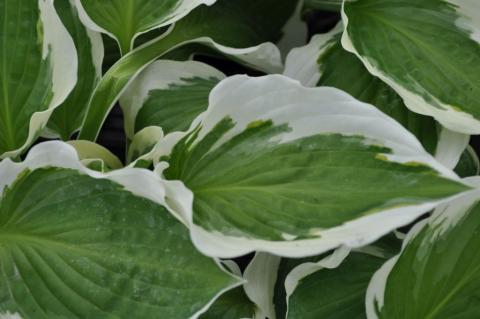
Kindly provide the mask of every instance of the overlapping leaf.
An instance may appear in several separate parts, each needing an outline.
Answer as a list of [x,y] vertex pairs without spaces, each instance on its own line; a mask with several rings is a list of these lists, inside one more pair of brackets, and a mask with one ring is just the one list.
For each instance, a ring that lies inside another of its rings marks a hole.
[[209,5],[213,4],[216,0],[104,0],[100,1],[94,0],[77,0],[77,4],[81,10],[82,18],[86,24],[93,29],[108,34],[117,40],[122,52],[125,54],[129,52],[133,46],[133,42],[138,35],[153,29],[169,25],[179,20],[199,5],[205,4]]
[[410,0],[346,0],[343,7],[343,20],[346,26],[342,41],[344,47],[358,56],[372,74],[376,75],[392,87],[404,100],[406,105],[414,112],[432,116],[442,124],[451,130],[468,134],[480,134],[480,108],[478,107],[480,99],[480,22],[480,2],[473,0],[426,0],[422,1]]
[[[479,203],[480,193],[476,190],[436,210],[431,218],[415,226],[410,232],[404,244],[401,254],[391,259],[376,273],[369,286],[367,298],[367,308],[368,318],[387,318],[391,319],[402,318],[477,318],[480,314],[479,296],[480,272],[479,264],[480,256],[478,248],[480,221],[479,215],[480,209]],[[470,180],[477,188],[480,184],[478,178]]]
[[190,43],[201,43],[227,55],[233,59],[268,72],[281,72],[282,64],[279,50],[271,43],[264,42],[277,40],[281,35],[281,28],[295,11],[297,1],[283,0],[271,0],[259,2],[255,0],[220,0],[210,7],[202,6],[193,11],[162,36],[140,47],[124,57],[113,66],[105,75],[96,90],[90,103],[89,109],[80,134],[80,139],[95,140],[102,125],[109,111],[131,81],[149,64],[174,48]]
[[453,173],[436,162],[413,136],[399,124],[370,105],[364,104],[333,88],[305,88],[283,76],[269,76],[257,78],[235,76],[222,81],[211,93],[209,107],[187,134],[165,136],[162,159],[170,164],[163,174],[168,180],[181,180],[192,193],[176,191],[172,196],[185,220],[191,222],[192,237],[198,248],[207,254],[225,257],[236,256],[258,249],[288,256],[302,256],[322,253],[341,244],[352,246],[364,245],[399,226],[408,223],[443,200],[469,188],[459,182]]
[[142,72],[129,87],[121,99],[121,103],[125,116],[125,129],[128,137],[132,138],[134,134],[150,126],[160,126],[165,134],[177,131],[186,131],[194,119],[207,108],[209,92],[225,77],[223,73],[203,63],[191,61],[183,62],[161,60],[155,62]]
[[0,2],[0,154],[0,158],[17,156],[34,141],[46,124],[53,110],[63,102],[76,83],[77,61],[74,43],[57,15],[52,0],[5,0]]
[[330,86],[338,88],[350,94],[354,97],[362,101],[373,105],[383,112],[396,120],[416,136],[422,143],[425,149],[436,157],[442,163],[451,168],[455,167],[468,142],[469,136],[453,132],[440,126],[433,118],[417,114],[408,109],[399,95],[380,79],[370,74],[359,59],[353,54],[343,49],[340,42],[342,23],[326,34],[315,35],[307,46],[302,47],[292,50],[287,59],[284,74],[299,81],[307,86]]
[[73,39],[77,50],[78,64],[77,84],[66,100],[54,111],[49,121],[48,126],[52,133],[59,136],[64,140],[68,140],[73,134],[79,130],[92,93],[102,74],[102,64],[104,53],[104,49],[102,39],[99,33],[89,30],[83,25],[78,17],[77,10],[73,4],[74,0],[67,1],[55,1],[55,7],[63,23],[66,27]]
[[164,194],[161,181],[151,172],[138,169],[122,169],[106,175],[85,169],[78,159],[75,150],[66,144],[52,142],[42,144],[31,150],[25,162],[17,164],[5,159],[0,165],[0,188],[3,192],[0,203],[0,318],[7,313],[17,313],[23,318],[155,318],[160,313],[167,318],[196,318],[221,292],[238,284],[238,280],[219,269],[214,261],[199,254],[190,242],[187,228],[171,215],[162,203]]

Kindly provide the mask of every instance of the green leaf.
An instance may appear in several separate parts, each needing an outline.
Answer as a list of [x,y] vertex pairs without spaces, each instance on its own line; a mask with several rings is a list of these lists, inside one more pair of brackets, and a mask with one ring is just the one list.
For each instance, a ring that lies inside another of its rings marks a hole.
[[48,127],[55,135],[59,135],[64,140],[69,140],[74,133],[79,130],[90,99],[90,96],[101,77],[102,73],[102,65],[104,50],[102,39],[100,34],[87,29],[81,22],[78,17],[76,9],[73,3],[73,0],[67,1],[54,1],[55,7],[59,15],[74,41],[77,50],[78,62],[78,79],[77,84],[66,100],[54,111],[48,123]]
[[260,3],[256,0],[219,0],[212,7],[201,6],[193,11],[162,36],[151,41],[126,55],[120,60],[105,74],[94,93],[90,102],[86,118],[83,123],[79,138],[94,141],[107,115],[127,86],[146,66],[175,48],[192,43],[200,43],[226,55],[235,60],[264,71],[273,73],[281,71],[282,67],[280,52],[274,44],[264,42],[278,40],[281,36],[281,29],[295,10],[298,1],[284,0],[265,0]]
[[[368,318],[387,318],[391,319],[402,318],[430,318],[476,318],[480,316],[480,306],[478,302],[480,295],[478,288],[480,284],[480,254],[478,248],[479,243],[480,219],[479,191],[475,190],[443,206],[439,207],[429,219],[416,225],[410,232],[405,240],[401,254],[386,262],[373,278],[368,289],[366,302]],[[480,186],[479,178],[469,179],[471,185],[476,187]]]
[[341,23],[327,34],[315,35],[308,45],[292,50],[287,58],[284,74],[301,82],[307,86],[329,86],[338,88],[348,93],[363,102],[371,104],[400,123],[417,137],[422,143],[425,149],[445,165],[450,168],[455,167],[468,142],[468,136],[456,133],[442,127],[433,118],[412,112],[407,108],[398,94],[380,79],[370,74],[359,59],[353,54],[343,49],[340,42],[340,35],[343,28]]
[[23,163],[15,164],[7,159],[0,163],[0,188],[3,192],[0,203],[0,314],[17,313],[23,318],[155,318],[159,313],[168,318],[193,318],[204,311],[213,300],[224,291],[238,285],[238,280],[221,270],[214,261],[198,253],[189,240],[188,230],[171,215],[164,204],[162,182],[151,171],[136,169],[118,170],[107,175],[87,170],[79,161],[74,148],[59,142],[47,142],[34,147]]
[[478,156],[475,151],[471,146],[468,146],[466,150],[463,152],[458,164],[455,168],[455,172],[461,177],[466,177],[475,176],[480,173],[480,162]]
[[180,204],[178,213],[191,223],[192,238],[199,249],[206,254],[227,258],[258,250],[291,257],[319,254],[343,244],[355,247],[364,245],[400,226],[408,223],[435,206],[441,201],[469,188],[458,181],[455,174],[438,163],[424,150],[419,142],[398,123],[371,106],[360,102],[335,88],[306,88],[283,76],[273,75],[257,78],[236,75],[223,81],[212,91],[208,110],[195,121],[188,133],[167,135],[160,143],[158,156],[170,165],[163,173],[168,180],[181,180],[193,195],[172,194],[173,200]]
[[347,318],[366,318],[365,309],[365,296],[368,285],[372,276],[379,267],[386,261],[386,257],[357,252],[352,252],[338,267],[330,269],[326,268],[317,271],[304,277],[297,279],[299,282],[289,299],[288,306],[288,319],[309,319],[324,318],[328,319]]
[[123,54],[128,53],[132,48],[133,42],[138,35],[154,29],[169,25],[181,19],[196,7],[203,4],[212,5],[216,0],[112,0],[76,0],[82,18],[85,24],[92,29],[107,34],[116,39]]
[[343,10],[343,20],[346,26],[342,41],[344,47],[358,56],[371,73],[379,77],[394,89],[404,100],[406,105],[414,112],[432,116],[446,127],[454,131],[469,134],[480,134],[480,110],[478,106],[480,99],[480,19],[480,2],[473,0],[425,0],[420,2],[415,0],[345,0]]
[[76,82],[77,61],[74,43],[57,15],[52,0],[5,0],[0,2],[0,158],[17,156],[34,141],[46,124],[53,110],[63,102],[74,86]]
[[252,318],[254,313],[254,304],[249,300],[244,291],[243,287],[239,287],[226,292],[221,295],[209,309],[206,313],[200,316],[199,319],[229,319]]
[[162,128],[165,134],[177,131],[186,131],[190,126],[192,121],[207,108],[209,93],[217,83],[226,77],[223,73],[206,64],[193,61],[180,62],[161,60],[153,63],[135,79],[121,98],[121,105],[125,115],[125,129],[128,137],[132,138],[134,134],[149,126],[157,126]]

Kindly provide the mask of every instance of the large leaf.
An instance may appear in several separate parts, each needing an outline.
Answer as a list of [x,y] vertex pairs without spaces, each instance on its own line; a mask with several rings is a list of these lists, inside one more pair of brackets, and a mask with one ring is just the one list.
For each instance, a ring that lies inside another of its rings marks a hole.
[[77,50],[78,62],[78,78],[77,85],[67,98],[53,113],[48,123],[48,127],[54,134],[58,134],[63,140],[69,140],[73,133],[79,130],[92,93],[102,74],[102,65],[104,50],[102,39],[100,34],[87,29],[81,22],[78,17],[76,9],[73,4],[73,0],[67,1],[55,1],[55,7],[59,15],[74,41]]
[[93,95],[80,135],[80,139],[95,140],[102,125],[108,113],[128,85],[148,64],[177,47],[191,43],[201,43],[227,55],[233,59],[268,72],[281,72],[282,64],[279,50],[271,43],[263,42],[277,40],[281,35],[279,31],[293,13],[298,1],[284,0],[264,0],[259,3],[257,0],[220,0],[210,7],[202,6],[193,11],[186,17],[178,22],[172,30],[131,52],[115,64],[105,75]]
[[425,149],[435,156],[439,161],[450,168],[455,167],[468,142],[468,136],[456,133],[442,127],[433,118],[417,114],[408,109],[399,95],[380,79],[370,74],[357,57],[353,54],[343,49],[340,42],[340,35],[342,27],[341,23],[330,32],[314,36],[308,45],[292,50],[287,58],[284,74],[299,81],[307,86],[330,86],[338,88],[350,94],[354,97],[362,101],[373,105],[399,122],[417,137],[422,143]]
[[174,23],[182,18],[199,5],[205,4],[209,5],[213,4],[216,0],[104,0],[100,1],[96,0],[76,0],[83,20],[90,28],[108,34],[118,41],[119,47],[124,54],[129,52],[133,46],[133,42],[137,36],[148,31]]
[[[170,165],[163,173],[168,180],[181,180],[191,192],[177,190],[170,195],[178,211],[191,226],[192,237],[198,248],[206,254],[225,257],[242,255],[253,250],[265,251],[288,256],[302,256],[319,254],[339,245],[358,246],[372,241],[395,228],[408,223],[433,207],[440,201],[467,189],[452,172],[435,161],[414,137],[398,123],[371,106],[360,102],[335,88],[306,88],[280,74],[256,78],[236,75],[223,81],[211,92],[209,108],[194,123],[188,133],[167,135],[160,143],[162,159]],[[157,170],[167,166],[162,162]]]
[[152,64],[135,79],[124,94],[121,100],[121,105],[125,115],[125,130],[129,138],[143,129],[150,126],[160,126],[165,134],[176,131],[186,131],[190,126],[192,121],[207,108],[209,93],[217,83],[226,77],[223,73],[206,64],[194,61],[180,62],[161,60]]
[[75,85],[77,66],[76,52],[73,41],[57,15],[52,0],[2,0],[0,4],[0,140],[0,158],[17,156],[24,149],[32,143],[46,124],[55,107],[61,104]]
[[238,284],[238,280],[218,268],[214,261],[198,253],[190,242],[187,229],[164,207],[164,194],[161,181],[151,171],[136,169],[122,169],[106,175],[88,170],[80,163],[73,147],[57,142],[42,143],[30,151],[24,163],[16,164],[7,159],[0,163],[0,188],[3,192],[0,203],[0,313],[18,313],[23,318],[155,318],[159,313],[168,318],[195,318],[223,291]]
[[343,9],[343,19],[346,26],[342,42],[343,46],[348,50],[355,53],[363,62],[371,73],[379,77],[393,88],[404,100],[406,105],[414,112],[432,116],[445,126],[454,131],[470,134],[480,134],[480,108],[478,107],[480,99],[480,27],[480,2],[475,0],[356,0],[346,0]]
[[[479,290],[480,282],[480,260],[479,245],[480,217],[480,192],[476,190],[436,210],[431,218],[417,225],[411,230],[406,239],[401,254],[391,259],[376,273],[369,286],[366,300],[368,318],[386,318],[391,319],[402,318],[427,318],[431,319],[440,318],[478,318],[480,314],[480,294]],[[469,180],[478,187],[480,182],[477,178]]]

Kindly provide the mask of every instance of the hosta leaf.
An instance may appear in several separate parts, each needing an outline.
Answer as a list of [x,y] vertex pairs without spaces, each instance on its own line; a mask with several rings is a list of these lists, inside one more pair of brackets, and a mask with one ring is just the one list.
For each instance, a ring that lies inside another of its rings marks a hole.
[[463,152],[461,157],[456,167],[455,168],[455,172],[461,177],[468,177],[478,175],[480,172],[480,162],[478,156],[475,151],[471,146],[468,146],[466,150]]
[[383,258],[361,253],[352,253],[344,263],[337,268],[330,270],[319,271],[305,278],[290,298],[288,318],[291,319],[300,318],[304,319],[313,318],[366,318],[364,306],[365,291],[372,275],[381,265],[386,260]]
[[206,64],[194,61],[180,62],[161,60],[153,63],[138,76],[122,96],[121,105],[125,115],[125,129],[128,137],[132,138],[134,134],[149,126],[160,126],[165,134],[176,131],[186,131],[190,126],[192,121],[207,108],[209,92],[225,77],[223,73]]
[[[245,282],[243,286],[230,291],[222,295],[200,319],[221,319],[244,319],[248,318],[257,319],[275,318],[275,310],[273,302],[274,291],[280,259],[279,257],[264,253],[257,253],[246,268],[243,275]],[[239,267],[233,261],[236,270],[232,272],[241,275]]]
[[52,0],[2,0],[0,4],[0,131],[0,158],[15,157],[34,141],[46,124],[55,107],[61,104],[75,85],[77,66],[76,51],[72,40],[56,13]]
[[425,149],[436,157],[442,163],[450,168],[455,167],[468,142],[468,136],[450,131],[437,124],[433,118],[417,114],[408,109],[399,95],[380,79],[370,74],[359,59],[353,54],[343,49],[340,42],[341,31],[344,27],[340,24],[327,34],[315,35],[307,46],[302,47],[292,50],[287,59],[284,74],[301,82],[307,86],[330,86],[338,88],[350,94],[354,97],[362,101],[373,105],[383,112],[395,119],[416,136],[422,143]]
[[[475,190],[437,209],[429,219],[416,225],[407,236],[401,254],[386,262],[373,278],[368,289],[366,302],[368,318],[387,318],[391,319],[402,318],[476,318],[480,316],[480,294],[478,288],[480,284],[480,254],[478,248],[480,224],[480,207],[479,203],[480,195],[479,191]],[[476,178],[469,181],[479,187],[480,181]]]
[[102,74],[102,64],[104,53],[104,49],[101,35],[88,29],[83,25],[78,17],[77,12],[72,0],[64,0],[60,1],[55,1],[55,7],[63,23],[66,27],[74,41],[77,50],[78,62],[78,78],[77,85],[67,98],[53,113],[48,123],[48,127],[54,134],[58,135],[64,140],[68,140],[80,127],[89,102],[90,96],[99,80]]
[[221,295],[209,309],[209,310],[198,318],[203,319],[236,319],[253,318],[254,310],[254,304],[249,300],[244,291],[243,287],[237,287]]
[[80,139],[95,140],[102,125],[108,113],[127,86],[146,66],[163,55],[180,46],[192,43],[200,43],[226,55],[238,61],[267,72],[281,72],[282,66],[280,53],[274,44],[265,41],[277,40],[281,35],[279,31],[293,13],[298,1],[284,0],[264,0],[260,3],[256,0],[220,0],[210,7],[200,6],[186,17],[178,22],[172,30],[131,52],[115,64],[105,75],[95,91],[90,103],[88,111],[80,133]]
[[76,0],[83,20],[90,28],[108,34],[117,40],[121,49],[124,54],[130,51],[133,45],[134,39],[139,35],[153,29],[169,25],[181,19],[196,7],[203,4],[212,5],[216,0],[108,0]]
[[414,112],[432,116],[446,127],[454,131],[470,134],[480,134],[480,110],[478,106],[480,99],[480,20],[480,2],[473,0],[426,0],[422,1],[410,0],[346,0],[343,9],[343,20],[346,25],[342,43],[345,48],[358,56],[372,74],[376,75],[392,87],[404,100],[406,105]]
[[295,281],[296,285],[294,290],[289,297],[288,304],[288,319],[307,319],[326,318],[331,319],[342,318],[366,318],[365,309],[365,296],[368,285],[372,276],[381,266],[386,260],[385,256],[369,254],[361,252],[352,252],[344,261],[341,255],[341,265],[332,265],[335,267],[327,267],[330,265],[323,265],[325,261],[317,263],[319,268],[314,270],[308,269],[308,264],[301,265],[294,269],[286,279],[290,281]]
[[221,270],[214,261],[199,254],[190,242],[187,228],[172,216],[164,205],[162,183],[154,174],[146,170],[134,169],[118,170],[107,175],[88,170],[80,163],[73,147],[57,142],[42,143],[30,151],[24,163],[16,164],[6,159],[0,165],[0,188],[3,192],[0,203],[0,313],[18,313],[23,319],[36,318],[155,318],[159,313],[168,318],[195,318],[223,291],[238,284],[238,280]]
[[408,223],[435,206],[440,201],[467,189],[452,172],[439,164],[426,152],[415,138],[398,123],[371,106],[360,102],[335,88],[306,88],[283,76],[273,75],[257,78],[234,76],[223,81],[211,92],[208,110],[197,119],[188,133],[166,136],[160,144],[165,143],[162,159],[170,165],[163,173],[168,180],[181,180],[192,193],[176,191],[170,195],[180,215],[191,224],[192,238],[199,249],[206,254],[226,257],[242,255],[253,250],[258,250],[286,256],[302,256],[322,253],[339,245],[358,246],[372,241],[395,228]]
[[117,157],[104,147],[95,143],[88,141],[78,140],[66,142],[70,145],[75,148],[76,151],[79,158],[83,164],[92,169],[97,168],[98,164],[100,167],[99,171],[108,171],[122,168],[123,166],[122,162]]

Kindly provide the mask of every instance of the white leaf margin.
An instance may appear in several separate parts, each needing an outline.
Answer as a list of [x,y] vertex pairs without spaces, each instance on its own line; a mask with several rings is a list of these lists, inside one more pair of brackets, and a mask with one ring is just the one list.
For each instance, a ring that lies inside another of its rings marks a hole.
[[[344,28],[342,22],[339,22],[332,30],[327,33],[314,35],[311,40],[307,45],[293,49],[288,55],[285,64],[284,75],[301,82],[304,86],[311,87],[315,87],[321,78],[322,74],[318,62],[318,58],[326,52],[334,43],[329,43],[335,35],[340,34]],[[442,126],[440,131],[435,154],[435,158],[441,163],[447,167],[453,169],[458,163],[463,152],[467,146],[469,141],[469,135],[458,133],[450,130]]]
[[281,258],[267,253],[256,253],[252,260],[245,269],[244,276],[246,282],[244,285],[244,290],[249,299],[255,304],[255,313],[253,319],[276,319],[276,315],[274,303],[274,292]]
[[[341,13],[344,26],[344,31],[342,37],[342,45],[344,49],[354,54],[360,59],[371,74],[376,76],[386,83],[402,97],[406,106],[414,112],[433,117],[444,126],[449,129],[456,132],[475,135],[480,134],[480,120],[476,119],[470,114],[459,110],[452,106],[441,102],[434,96],[429,94],[430,99],[437,105],[441,106],[441,108],[430,105],[428,101],[422,96],[405,88],[386,73],[380,70],[376,67],[374,62],[363,56],[357,51],[348,33],[348,25],[349,21],[344,9],[347,2],[351,2],[353,0],[344,0]],[[480,4],[474,0],[446,0],[447,3],[454,4],[460,17],[457,22],[458,26],[471,31],[471,38],[475,41],[479,42],[480,38]]]
[[351,249],[344,246],[341,246],[333,252],[333,253],[317,262],[309,262],[301,264],[292,269],[288,274],[285,280],[284,285],[285,290],[286,294],[286,303],[287,307],[286,318],[288,318],[289,308],[289,301],[295,290],[298,286],[301,280],[310,275],[314,273],[323,269],[333,269],[338,268],[351,252]]
[[149,98],[152,91],[161,90],[166,90],[173,85],[180,85],[185,84],[185,80],[197,77],[204,79],[214,78],[220,81],[226,78],[225,74],[213,67],[201,62],[193,61],[185,61],[157,60],[144,69],[127,88],[120,98],[120,104],[125,116],[125,131],[128,138],[132,139],[134,136],[134,128],[137,114],[143,106],[147,99]]
[[446,231],[454,227],[462,218],[471,206],[478,202],[480,198],[480,177],[470,177],[464,179],[464,182],[475,188],[461,196],[456,198],[437,207],[433,213],[429,218],[418,223],[408,232],[403,242],[401,252],[387,261],[372,277],[367,290],[365,302],[366,310],[368,319],[379,319],[376,310],[376,304],[381,309],[384,305],[384,300],[385,290],[389,275],[409,243],[414,240],[419,233],[426,227],[434,228],[434,238],[440,237]]
[[25,142],[20,148],[0,154],[0,159],[11,157],[15,157],[22,153],[33,141],[40,132],[46,125],[55,108],[59,106],[68,96],[76,84],[77,80],[77,70],[78,66],[77,57],[77,52],[73,40],[60,19],[54,7],[53,0],[37,0],[40,13],[40,19],[43,24],[43,36],[42,53],[44,61],[50,52],[52,61],[52,88],[53,96],[47,109],[43,111],[35,112],[30,119],[28,136]]
[[[135,39],[140,35],[148,32],[152,30],[164,27],[172,24],[181,19],[197,7],[203,4],[209,6],[214,4],[217,0],[180,0],[180,5],[178,6],[167,16],[162,19],[156,24],[150,28],[144,31],[138,32],[132,37],[129,50],[130,48],[130,51],[133,47]],[[98,32],[106,34],[116,41],[120,45],[118,40],[115,35],[99,26],[97,23],[92,20],[86,11],[81,2],[81,0],[75,0],[75,1],[81,21],[90,29]]]
[[[149,170],[129,167],[112,171],[108,173],[103,173],[88,169],[80,160],[74,147],[66,143],[58,141],[51,141],[38,144],[31,149],[23,162],[17,163],[8,158],[0,161],[0,199],[6,187],[11,186],[16,180],[18,176],[26,169],[33,170],[44,167],[56,167],[68,169],[72,169],[96,179],[107,179],[119,184],[126,190],[137,196],[145,198],[165,207],[175,217],[181,222],[183,222],[167,204],[165,198],[166,193],[164,183],[156,174]],[[219,261],[215,260],[220,269],[225,273],[237,280],[237,282],[219,291],[210,302],[191,316],[190,319],[196,319],[202,314],[207,311],[214,302],[225,292],[242,285],[245,281],[241,278],[230,273],[221,266]]]
[[[102,66],[104,58],[105,50],[103,41],[101,33],[92,30],[85,26],[84,27],[90,42],[91,50],[91,62],[94,67],[96,73],[95,84],[99,84],[98,83],[102,77]],[[45,127],[45,128],[41,134],[42,137],[52,139],[61,139],[60,135],[49,127]],[[78,14],[78,10],[76,7],[75,0],[69,0],[70,4],[75,11],[76,9],[77,19],[79,19]],[[75,131],[78,132],[80,129],[81,124]],[[74,89],[70,93],[65,99],[67,99]],[[79,67],[77,60],[77,68]]]
[[[384,154],[389,161],[401,163],[414,161],[425,164],[438,171],[441,176],[457,181],[461,181],[455,173],[441,164],[425,151],[416,137],[398,123],[371,105],[360,102],[338,89],[326,87],[314,88],[303,87],[299,82],[280,75],[270,75],[254,78],[238,74],[223,81],[212,90],[208,109],[193,122],[189,132],[168,134],[156,147],[154,159],[169,154],[178,141],[201,124],[197,140],[201,140],[218,122],[227,116],[231,117],[236,123],[235,127],[228,132],[216,143],[216,147],[243,131],[249,123],[259,120],[272,120],[276,124],[288,123],[293,131],[283,134],[280,144],[302,137],[323,133],[339,133],[347,135],[364,135],[375,144],[382,140],[384,145],[392,150],[393,154]],[[365,246],[397,228],[405,225],[449,199],[445,199],[387,210],[353,220],[336,227],[320,230],[316,234],[320,238],[291,241],[272,241],[250,238],[228,236],[218,232],[210,232],[193,223],[193,193],[180,181],[165,181],[167,202],[189,226],[193,243],[205,255],[221,258],[234,258],[254,251],[265,252],[280,256],[296,258],[317,255],[343,245],[350,248]],[[160,176],[168,166],[166,162],[157,162],[155,170]],[[326,106],[324,110],[319,107],[323,102]]]

